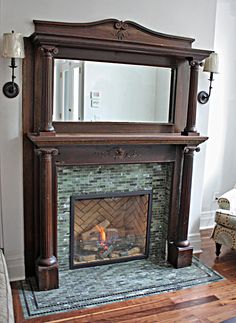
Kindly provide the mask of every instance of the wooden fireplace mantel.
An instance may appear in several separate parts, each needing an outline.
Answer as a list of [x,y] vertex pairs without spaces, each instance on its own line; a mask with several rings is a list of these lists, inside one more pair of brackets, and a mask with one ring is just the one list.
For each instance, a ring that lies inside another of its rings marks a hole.
[[198,145],[202,143],[208,139],[208,137],[202,136],[184,136],[180,134],[166,133],[127,133],[118,134],[110,133],[103,134],[91,133],[87,134],[71,133],[59,133],[54,136],[50,136],[44,135],[39,136],[36,134],[28,134],[28,138],[35,146],[40,147],[54,146],[69,145],[89,145],[93,144],[100,145],[119,145],[123,144],[128,145],[148,145],[152,144],[167,145]]
[[[199,134],[196,128],[196,118],[199,69],[204,59],[210,55],[211,51],[191,48],[194,39],[158,33],[131,21],[119,21],[113,18],[96,22],[75,24],[60,22],[34,21],[35,31],[31,36],[25,39],[25,51],[26,55],[23,65],[23,96],[24,204],[25,260],[26,276],[37,275],[40,290],[58,288],[57,233],[57,166],[72,165],[87,165],[173,162],[173,172],[168,231],[168,259],[176,268],[191,265],[192,249],[189,245],[188,236],[188,226],[191,190],[193,160],[194,152],[199,150],[198,146],[208,138]],[[55,58],[84,60],[116,63],[166,67],[176,70],[176,82],[173,94],[173,104],[168,123],[162,124],[153,123],[105,122],[53,122],[53,67]]]

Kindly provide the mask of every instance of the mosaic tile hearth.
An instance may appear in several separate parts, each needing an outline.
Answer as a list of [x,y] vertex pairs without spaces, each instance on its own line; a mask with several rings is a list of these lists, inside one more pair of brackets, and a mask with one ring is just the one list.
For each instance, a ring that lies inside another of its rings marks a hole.
[[58,184],[58,252],[59,270],[69,270],[69,252],[70,230],[70,197],[75,194],[82,195],[97,193],[133,192],[138,191],[152,190],[152,215],[150,233],[149,259],[159,263],[165,259],[170,199],[173,167],[173,163],[150,163],[148,164],[129,164],[107,165],[65,166],[57,168]]
[[217,281],[223,279],[221,276],[204,265],[194,258],[192,266],[178,269],[175,269],[166,264],[158,265],[148,260],[137,260],[126,263],[112,264],[101,266],[92,267],[69,271],[60,271],[60,288],[49,291],[38,291],[35,278],[31,278],[26,281],[18,282],[18,286],[24,317],[29,318],[56,313],[67,312],[73,310],[94,307],[124,300],[172,291],[193,286]]

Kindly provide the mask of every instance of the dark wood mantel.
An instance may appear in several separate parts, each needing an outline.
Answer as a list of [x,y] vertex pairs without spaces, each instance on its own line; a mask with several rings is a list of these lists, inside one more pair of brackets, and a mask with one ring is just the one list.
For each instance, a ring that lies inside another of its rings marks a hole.
[[[169,214],[168,243],[169,248],[168,259],[174,266],[180,267],[191,265],[192,252],[187,236],[190,204],[193,158],[194,152],[199,150],[198,146],[208,138],[198,133],[196,127],[197,92],[199,67],[211,51],[191,48],[194,39],[158,33],[131,21],[119,21],[115,19],[108,19],[96,22],[76,24],[57,22],[34,21],[35,31],[31,36],[25,39],[25,50],[26,56],[23,66],[23,108],[24,160],[24,206],[25,260],[26,276],[37,275],[40,289],[46,290],[58,287],[57,236],[57,166],[70,165],[144,163],[173,162],[172,193]],[[177,71],[175,89],[173,97],[174,103],[169,123],[163,124],[152,123],[106,122],[53,122],[53,70],[54,58],[59,58],[168,67]]]
[[38,147],[52,146],[69,145],[89,145],[93,144],[100,145],[119,145],[123,144],[128,145],[170,145],[198,145],[202,143],[208,139],[208,137],[196,136],[184,136],[180,134],[166,133],[131,133],[121,134],[107,133],[103,134],[91,133],[85,133],[81,134],[77,133],[60,133],[53,136],[46,136],[48,135],[39,136],[36,134],[28,134],[28,137],[32,143],[33,143]]

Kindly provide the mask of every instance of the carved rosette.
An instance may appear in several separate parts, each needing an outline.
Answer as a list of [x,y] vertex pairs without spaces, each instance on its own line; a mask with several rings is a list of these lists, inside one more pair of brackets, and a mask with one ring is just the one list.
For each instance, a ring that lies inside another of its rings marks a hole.
[[129,26],[128,25],[126,22],[119,21],[114,24],[114,28],[117,30],[113,35],[119,40],[123,40],[123,39],[128,37],[129,34],[128,31]]

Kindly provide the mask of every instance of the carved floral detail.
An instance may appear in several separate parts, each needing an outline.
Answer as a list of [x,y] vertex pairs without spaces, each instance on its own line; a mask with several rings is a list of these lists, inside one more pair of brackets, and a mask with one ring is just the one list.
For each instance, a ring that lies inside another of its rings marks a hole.
[[118,40],[122,40],[127,37],[128,37],[129,34],[127,30],[128,28],[128,24],[124,22],[120,21],[121,22],[117,22],[114,24],[114,28],[117,29],[117,32],[113,34]]
[[95,152],[95,155],[98,157],[103,158],[110,157],[114,160],[134,160],[142,156],[135,151],[136,150],[128,151],[127,151],[119,147],[117,147],[101,152]]

